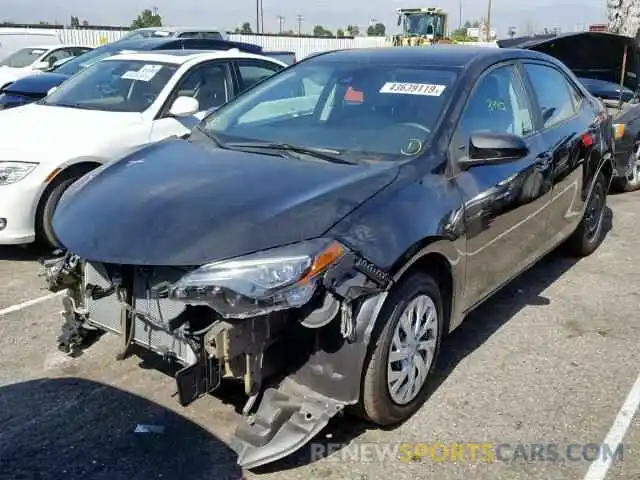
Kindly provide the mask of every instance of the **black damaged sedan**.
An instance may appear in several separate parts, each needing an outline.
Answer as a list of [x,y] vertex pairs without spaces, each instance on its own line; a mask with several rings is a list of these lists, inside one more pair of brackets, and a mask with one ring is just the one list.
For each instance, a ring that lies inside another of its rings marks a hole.
[[[606,112],[562,63],[544,54],[526,50],[435,46],[428,48],[392,48],[337,51],[314,56],[268,78],[204,119],[189,138],[174,138],[142,148],[86,175],[65,193],[54,216],[54,230],[68,253],[46,264],[50,290],[68,289],[60,348],[70,352],[103,331],[122,335],[124,356],[134,344],[174,362],[179,400],[184,405],[230,381],[242,382],[248,399],[233,442],[241,466],[252,468],[289,455],[316,435],[333,416],[351,410],[377,425],[393,425],[408,419],[424,404],[441,342],[476,306],[561,243],[578,257],[593,253],[604,237],[603,216],[612,175],[612,124]],[[540,108],[540,79],[554,78],[556,106]]]

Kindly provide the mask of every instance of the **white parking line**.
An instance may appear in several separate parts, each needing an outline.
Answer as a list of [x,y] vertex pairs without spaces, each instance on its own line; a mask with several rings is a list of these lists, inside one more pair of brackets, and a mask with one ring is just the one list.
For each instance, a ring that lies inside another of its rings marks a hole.
[[59,292],[53,293],[17,304],[0,310],[0,316],[15,312],[36,304],[43,302],[61,295],[64,293],[64,290]]
[[[625,401],[618,413],[611,428],[604,441],[604,445],[608,446],[610,452],[616,452],[622,441],[631,423],[633,417],[640,407],[640,374],[636,380]],[[600,455],[598,459],[592,463],[587,473],[583,480],[603,480],[606,476],[614,455]]]

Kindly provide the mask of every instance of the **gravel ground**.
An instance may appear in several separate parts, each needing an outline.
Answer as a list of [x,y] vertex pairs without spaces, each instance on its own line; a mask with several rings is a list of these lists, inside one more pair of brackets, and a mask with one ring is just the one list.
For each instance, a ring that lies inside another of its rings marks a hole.
[[[381,431],[347,418],[333,422],[313,444],[281,462],[255,472],[241,472],[228,445],[234,429],[238,403],[234,392],[226,392],[181,409],[174,396],[174,381],[136,356],[117,363],[118,338],[107,336],[74,360],[55,351],[60,298],[50,298],[13,311],[6,309],[48,293],[41,290],[35,254],[23,249],[0,248],[0,276],[5,279],[0,292],[0,346],[3,352],[0,368],[0,479],[208,479],[404,479],[583,479],[593,457],[581,455],[583,445],[603,443],[640,371],[640,327],[637,314],[640,281],[638,241],[640,234],[639,193],[610,196],[613,227],[599,251],[577,263],[555,253],[504,289],[476,312],[445,342],[433,393],[415,417],[395,430]],[[636,414],[623,440],[622,455],[612,465],[606,478],[640,480],[640,414]],[[424,444],[500,444],[499,457],[489,462],[471,458],[469,447],[457,462],[425,454]],[[401,444],[412,444],[419,455],[406,462],[393,450]],[[137,424],[161,426],[157,433],[134,433]],[[326,458],[315,458],[326,449],[337,450]],[[544,458],[531,458],[537,447]],[[559,458],[549,458],[555,444]]]

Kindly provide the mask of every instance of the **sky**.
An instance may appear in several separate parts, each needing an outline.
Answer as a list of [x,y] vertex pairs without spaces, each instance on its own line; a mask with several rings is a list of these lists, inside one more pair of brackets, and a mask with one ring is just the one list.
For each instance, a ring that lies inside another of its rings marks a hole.
[[[256,9],[256,0],[236,0],[230,1],[210,0],[110,0],[103,2],[89,2],[85,0],[0,0],[0,20],[27,23],[41,21],[68,23],[69,16],[74,15],[92,24],[129,25],[138,12],[146,8],[157,7],[166,25],[205,26],[232,30],[241,23],[249,20],[255,27]],[[285,16],[285,29],[297,29],[296,15],[301,14],[304,18],[302,25],[303,31],[311,32],[314,25],[320,24],[332,30],[352,23],[366,28],[372,20],[380,21],[386,25],[389,33],[396,29],[395,8],[437,6],[449,12],[450,26],[456,28],[459,22],[460,0],[437,0],[433,3],[428,0],[288,0],[263,0],[265,30],[278,31],[278,16]],[[541,30],[545,27],[558,27],[565,31],[573,31],[577,25],[605,22],[606,18],[605,0],[529,0],[525,3],[512,0],[492,0],[492,24],[497,30],[500,37],[504,36],[511,25],[524,35],[528,29]],[[474,21],[486,16],[488,0],[462,0],[463,20]]]

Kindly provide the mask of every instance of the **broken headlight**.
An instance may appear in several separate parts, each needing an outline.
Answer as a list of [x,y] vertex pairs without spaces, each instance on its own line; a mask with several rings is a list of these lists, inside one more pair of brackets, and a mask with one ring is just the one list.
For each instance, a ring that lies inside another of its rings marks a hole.
[[193,305],[208,305],[226,318],[246,318],[286,309],[300,307],[309,302],[317,288],[321,274],[346,253],[346,248],[341,244],[330,239],[316,239],[260,252],[233,259],[207,264],[187,274],[178,281],[169,287],[169,297]]

